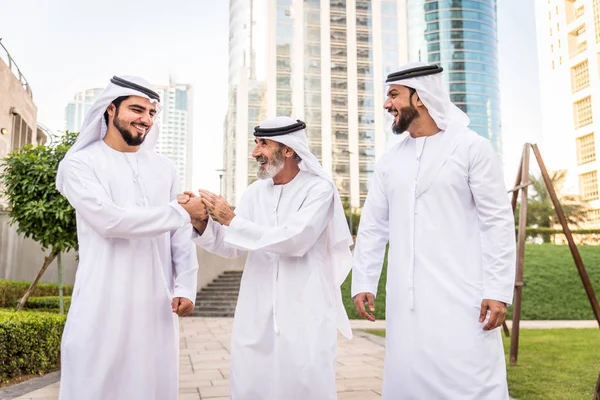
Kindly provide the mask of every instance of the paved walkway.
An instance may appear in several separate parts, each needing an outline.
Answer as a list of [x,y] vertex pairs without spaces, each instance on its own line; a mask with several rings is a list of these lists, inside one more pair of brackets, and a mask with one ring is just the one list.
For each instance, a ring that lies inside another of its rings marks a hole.
[[[202,399],[221,400],[229,399],[229,345],[232,320],[219,318],[185,318],[181,320],[180,355],[180,400],[198,400]],[[348,341],[340,336],[338,349],[337,386],[339,400],[353,399],[362,400],[380,399],[383,369],[384,348],[378,338],[372,338],[358,331],[353,341]],[[46,387],[16,398],[20,400],[58,400],[59,383],[55,383]]]
[[[229,345],[232,320],[223,318],[186,318],[181,320],[180,355],[180,400],[198,400],[203,399],[222,400],[229,399]],[[360,329],[385,329],[385,321],[377,321],[373,323],[363,320],[353,320],[352,325],[356,335],[350,342],[340,336],[338,344],[337,387],[339,400],[358,399],[363,400],[380,399],[383,370],[384,340],[358,331]],[[522,321],[520,326],[524,329],[564,328],[597,328],[597,321]],[[15,400],[57,400],[59,384],[55,383],[17,398]]]

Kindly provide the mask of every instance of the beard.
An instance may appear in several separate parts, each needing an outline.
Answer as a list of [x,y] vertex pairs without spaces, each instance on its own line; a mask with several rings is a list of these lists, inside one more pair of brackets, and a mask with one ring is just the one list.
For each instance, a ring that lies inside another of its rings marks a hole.
[[399,114],[399,118],[398,122],[392,122],[392,130],[394,134],[401,134],[408,130],[408,128],[413,121],[418,117],[418,112],[416,108],[411,102],[410,106],[401,108]]
[[256,157],[257,162],[263,162],[267,163],[263,166],[259,165],[257,172],[257,177],[262,180],[272,178],[276,175],[283,169],[284,165],[284,159],[281,153],[281,151],[277,151],[269,161],[265,156]]
[[140,146],[144,141],[148,133],[142,135],[134,134],[131,130],[127,128],[126,123],[118,118],[118,108],[115,113],[115,116],[113,120],[113,125],[120,133],[124,141],[130,146]]

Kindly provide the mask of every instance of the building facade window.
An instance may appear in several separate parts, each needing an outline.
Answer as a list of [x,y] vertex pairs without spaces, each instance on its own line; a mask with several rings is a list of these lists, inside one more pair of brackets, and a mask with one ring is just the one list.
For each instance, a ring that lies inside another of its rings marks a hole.
[[29,127],[23,118],[19,114],[15,113],[13,115],[12,140],[11,150],[15,150],[27,144],[32,144],[33,136],[33,132],[31,127]]
[[592,107],[591,97],[588,96],[574,103],[574,116],[575,128],[579,128],[590,124],[593,122]]
[[596,43],[600,43],[600,0],[594,0],[593,3],[593,9],[594,21],[595,31]]
[[580,175],[579,178],[580,193],[583,200],[587,201],[591,201],[599,199],[598,186],[597,171],[595,170]]
[[578,91],[589,86],[590,84],[589,68],[587,59],[583,62],[578,64],[571,68],[571,79],[573,93]]
[[595,143],[594,133],[590,133],[590,134],[577,138],[576,142],[577,144],[577,159],[578,165],[582,165],[596,160],[596,156]]

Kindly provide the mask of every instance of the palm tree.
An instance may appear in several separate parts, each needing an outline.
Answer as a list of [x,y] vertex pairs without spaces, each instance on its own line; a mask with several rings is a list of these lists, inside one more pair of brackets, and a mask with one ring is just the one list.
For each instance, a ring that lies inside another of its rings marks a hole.
[[[542,177],[530,175],[529,177],[531,184],[528,191],[527,226],[532,227],[551,228],[560,223],[558,219],[544,181]],[[579,196],[564,194],[563,192],[567,174],[567,170],[558,170],[550,173],[550,179],[563,210],[568,223],[571,226],[580,227],[581,224],[587,222],[589,209],[587,204],[580,200]],[[542,234],[543,242],[550,242],[550,234]]]

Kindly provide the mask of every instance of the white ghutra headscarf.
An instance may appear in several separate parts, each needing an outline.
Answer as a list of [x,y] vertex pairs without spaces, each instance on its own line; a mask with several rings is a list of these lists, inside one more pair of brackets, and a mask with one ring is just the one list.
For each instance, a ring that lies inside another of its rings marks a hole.
[[450,126],[467,128],[470,122],[469,118],[465,113],[452,103],[447,89],[441,73],[444,69],[436,65],[430,65],[420,62],[412,62],[402,66],[399,71],[388,75],[385,83],[386,89],[390,85],[395,84],[415,89],[420,99],[433,119],[441,130],[445,130]]
[[[124,76],[120,77],[114,76],[109,84],[92,106],[85,118],[76,141],[66,154],[64,160],[69,159],[72,155],[93,143],[104,138],[107,131],[107,125],[104,118],[104,115],[109,105],[116,99],[123,96],[133,96],[144,97],[152,102],[157,104],[157,113],[160,112],[160,99],[158,94],[153,90],[151,85],[145,80],[141,78],[133,76]],[[154,150],[158,141],[159,133],[159,126],[155,122],[147,135],[141,148]],[[62,192],[63,181],[62,160],[59,166],[56,181],[56,186],[58,190]]]

